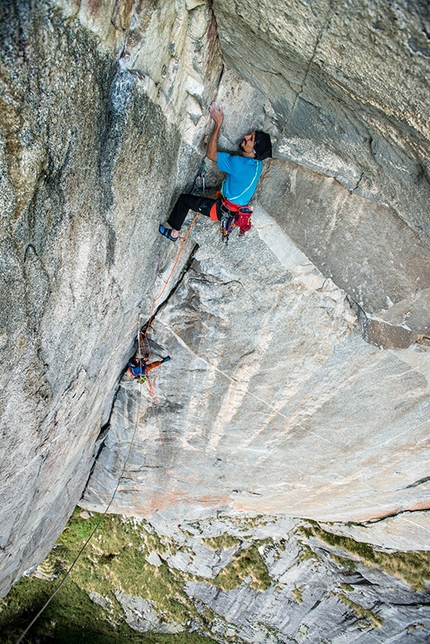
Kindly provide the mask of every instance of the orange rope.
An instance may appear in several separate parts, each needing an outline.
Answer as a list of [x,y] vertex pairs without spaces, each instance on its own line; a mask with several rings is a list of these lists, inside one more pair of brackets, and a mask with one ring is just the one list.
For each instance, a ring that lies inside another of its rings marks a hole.
[[[150,353],[150,346],[147,338],[148,328],[149,330],[153,318],[156,302],[162,297],[175,270],[189,234],[197,219],[199,213],[197,212],[188,230],[183,239],[178,253],[172,268],[166,280],[163,288],[157,297],[153,298],[151,306],[151,310],[148,322],[144,334],[139,331],[139,337],[138,339],[141,350],[147,343],[148,349],[148,353]],[[154,415],[158,429],[163,458],[164,468],[170,481],[170,474],[167,467],[166,453],[159,420],[156,410],[158,403],[158,397],[156,393],[156,369],[153,369],[151,376],[148,375],[146,382],[148,391],[151,397],[151,399]]]
[[197,212],[188,230],[183,239],[178,253],[176,259],[164,285],[164,286],[159,295],[152,300],[151,310],[149,318],[143,338],[145,341],[147,333],[152,321],[155,307],[155,303],[161,298],[164,293],[176,267],[178,263],[181,254],[187,239],[198,217],[199,213]]

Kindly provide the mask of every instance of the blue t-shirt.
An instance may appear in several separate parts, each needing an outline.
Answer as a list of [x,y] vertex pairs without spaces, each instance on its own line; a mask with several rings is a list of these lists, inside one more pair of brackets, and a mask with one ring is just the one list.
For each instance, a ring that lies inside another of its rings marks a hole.
[[227,174],[221,189],[222,194],[227,200],[239,205],[245,205],[249,203],[255,191],[260,176],[262,171],[262,162],[250,157],[245,157],[237,155],[233,155],[223,152],[218,152],[217,157],[217,165],[219,169]]

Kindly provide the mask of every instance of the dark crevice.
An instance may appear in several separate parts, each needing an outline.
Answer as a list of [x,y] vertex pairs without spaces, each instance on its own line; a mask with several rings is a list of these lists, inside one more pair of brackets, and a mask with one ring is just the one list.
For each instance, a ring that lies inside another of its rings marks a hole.
[[407,485],[404,489],[407,489],[416,487],[429,481],[430,481],[430,476],[429,476],[422,478],[411,484]]
[[360,176],[355,186],[351,191],[351,193],[353,193],[359,188],[360,184],[364,177],[364,172],[361,172]]
[[193,261],[196,253],[199,248],[199,244],[195,244],[193,248],[190,253],[189,257],[182,270],[178,277],[177,281],[174,285],[165,299],[155,310],[153,314],[151,319],[141,328],[145,329],[153,321],[161,310],[165,307],[182,283],[186,274],[191,267]]
[[[94,444],[93,453],[92,457],[93,461],[85,486],[82,493],[81,498],[84,497],[92,475],[110,429],[110,424],[113,411],[120,389],[120,383],[127,369],[128,360],[120,373],[118,378],[118,382],[113,396],[108,419],[106,423],[101,428],[98,436]],[[142,331],[146,331],[158,314],[167,304],[182,283],[186,274],[190,268],[199,245],[195,244],[190,254],[188,259],[171,290],[165,300],[157,307],[152,316],[141,328]],[[135,342],[134,352],[137,348],[137,341]]]
[[422,508],[418,510],[408,509],[390,513],[385,516],[380,518],[376,518],[372,520],[358,524],[363,526],[372,525],[380,522],[386,519],[393,518],[400,515],[405,514],[410,514],[418,512],[418,513],[423,512],[430,509],[430,503],[428,508]]
[[[412,509],[407,509],[389,513],[386,515],[378,518],[370,519],[366,521],[361,522],[357,521],[358,522],[348,521],[347,523],[341,522],[336,522],[330,523],[331,526],[360,527],[370,527],[374,525],[387,519],[392,518],[405,514],[410,514],[421,513],[426,511],[430,509],[430,503],[428,508]],[[413,485],[407,487],[413,487],[416,485],[412,484]],[[430,476],[429,478],[426,480],[430,480]],[[325,522],[321,522],[322,524]]]
[[81,498],[84,498],[98,459],[99,457],[110,429],[110,420],[118,391],[118,388],[114,396],[111,407],[109,419],[107,423],[103,425],[97,438],[94,444],[93,453],[92,457],[93,461],[88,475],[87,480],[81,494]]

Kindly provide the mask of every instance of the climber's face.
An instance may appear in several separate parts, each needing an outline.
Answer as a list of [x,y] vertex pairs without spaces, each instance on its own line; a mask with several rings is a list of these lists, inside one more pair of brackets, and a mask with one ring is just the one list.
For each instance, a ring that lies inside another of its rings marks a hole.
[[251,133],[244,136],[243,140],[240,144],[240,150],[247,156],[254,156],[255,133],[255,131],[252,131]]

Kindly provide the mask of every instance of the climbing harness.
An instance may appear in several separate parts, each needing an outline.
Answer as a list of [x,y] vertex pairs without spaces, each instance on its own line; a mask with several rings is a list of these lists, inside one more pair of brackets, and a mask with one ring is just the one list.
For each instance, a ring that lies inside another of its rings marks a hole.
[[248,205],[242,206],[232,203],[223,197],[221,198],[220,211],[221,216],[220,223],[220,229],[222,242],[228,245],[229,236],[231,231],[235,227],[239,228],[239,236],[243,236],[245,232],[251,229],[251,217],[253,213],[253,209]]

